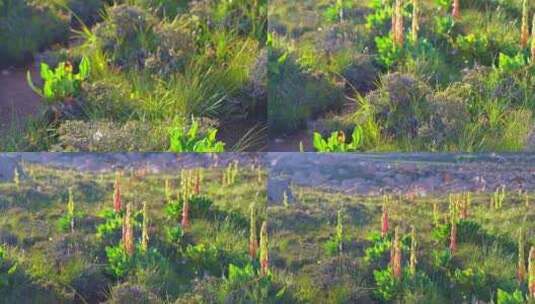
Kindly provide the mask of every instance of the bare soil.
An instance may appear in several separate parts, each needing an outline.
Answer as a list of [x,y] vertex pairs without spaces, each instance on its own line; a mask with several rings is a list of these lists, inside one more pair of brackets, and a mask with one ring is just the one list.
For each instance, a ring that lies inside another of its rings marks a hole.
[[22,127],[27,118],[38,114],[42,107],[41,97],[31,90],[26,81],[26,74],[29,69],[35,84],[41,85],[41,81],[38,70],[34,65],[30,65],[26,68],[7,69],[0,71],[0,134],[14,129]]

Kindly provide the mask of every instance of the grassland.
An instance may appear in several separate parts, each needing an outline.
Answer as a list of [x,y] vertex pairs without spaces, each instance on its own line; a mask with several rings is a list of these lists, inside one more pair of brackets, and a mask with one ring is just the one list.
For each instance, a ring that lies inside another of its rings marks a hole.
[[[15,117],[23,127],[8,127],[0,135],[0,151],[147,151],[202,152],[260,150],[265,146],[266,101],[264,64],[267,20],[267,1],[243,1],[93,0],[89,1],[73,0],[1,0],[0,5],[0,66],[8,76],[11,69],[37,69],[41,79],[28,79],[27,90],[33,90],[40,100],[40,114],[32,117]],[[0,100],[6,110],[23,102],[16,100]]]
[[[514,0],[492,1],[446,1],[438,0],[400,1],[380,0],[358,1],[311,0],[295,2],[274,0],[269,7],[268,111],[271,139],[277,138],[285,144],[274,145],[283,151],[297,151],[301,141],[305,150],[333,151],[513,151],[532,150],[533,113],[535,104],[533,59],[535,48],[532,26],[534,7],[531,1]],[[330,145],[322,145],[319,137],[332,137]]]
[[[494,193],[478,193],[430,194],[425,197],[408,195],[380,196],[352,195],[341,192],[300,186],[294,186],[291,190],[293,199],[286,202],[277,202],[267,208],[272,228],[272,261],[274,272],[286,273],[290,279],[290,288],[297,298],[298,303],[533,303],[534,297],[529,298],[526,279],[518,280],[519,250],[519,232],[522,228],[523,242],[520,266],[526,267],[526,259],[530,246],[534,246],[535,216],[533,205],[533,193],[523,194],[513,191],[507,192],[501,206],[493,205]],[[451,237],[453,224],[456,228],[455,248],[452,248]],[[398,242],[395,241],[395,229],[399,229]],[[385,212],[387,219],[385,228]]]
[[[194,168],[154,172],[143,167],[130,170],[83,171],[26,163],[19,167],[13,179],[0,183],[0,303],[251,303],[274,303],[286,297],[284,283],[263,269],[258,257],[263,255],[266,237],[261,236],[258,256],[250,256],[250,223],[254,221],[257,233],[266,233],[260,227],[267,217],[265,210],[265,169],[258,165],[252,167],[231,162],[229,166]],[[255,217],[251,217],[251,205],[255,212]]]

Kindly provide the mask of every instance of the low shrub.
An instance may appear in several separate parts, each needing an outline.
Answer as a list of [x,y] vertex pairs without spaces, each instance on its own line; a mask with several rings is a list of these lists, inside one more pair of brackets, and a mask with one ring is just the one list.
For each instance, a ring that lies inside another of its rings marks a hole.
[[306,125],[307,120],[324,111],[340,107],[343,102],[343,88],[338,84],[329,79],[327,75],[319,73],[317,74],[310,74],[302,70],[297,63],[294,55],[287,53],[282,53],[280,50],[271,48],[268,52],[268,93],[268,123],[270,127],[270,132],[277,133],[292,132]]
[[3,0],[0,7],[0,36],[0,67],[6,67],[12,65],[21,65],[31,60],[34,54],[55,43],[66,41],[69,31],[69,26],[67,17],[63,15],[56,9],[48,5],[42,4],[37,4],[36,1],[20,0]]

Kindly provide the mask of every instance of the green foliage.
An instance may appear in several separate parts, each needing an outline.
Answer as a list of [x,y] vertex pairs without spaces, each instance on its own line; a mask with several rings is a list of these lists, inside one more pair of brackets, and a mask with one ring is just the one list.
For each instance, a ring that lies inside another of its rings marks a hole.
[[[210,213],[213,203],[213,201],[207,197],[203,196],[194,196],[189,199],[189,210],[191,218],[200,218],[207,217]],[[182,213],[183,203],[183,199],[181,198],[177,200],[169,201],[166,205],[164,210],[167,216],[171,219],[176,219],[180,217]]]
[[333,256],[337,254],[342,254],[344,241],[346,238],[344,234],[343,225],[343,211],[339,209],[337,216],[337,220],[336,233],[325,243],[324,247],[328,256]]
[[12,282],[12,277],[17,270],[17,263],[9,263],[7,260],[7,253],[5,248],[4,245],[0,245],[0,291],[5,288],[9,288]]
[[481,299],[488,297],[490,287],[486,275],[483,271],[479,269],[468,268],[463,270],[459,269],[455,269],[452,276],[452,280],[460,290],[463,295],[467,297],[475,296]]
[[466,60],[471,62],[474,61],[485,63],[488,63],[490,60],[490,55],[488,51],[489,47],[489,38],[483,33],[471,33],[467,35],[460,35],[456,37],[455,44],[456,48],[460,51],[462,57]]
[[[447,15],[449,16],[436,16],[434,17],[435,23],[435,32],[442,38],[447,38],[451,36],[455,23],[451,15]],[[445,1],[449,3],[452,1]]]
[[392,245],[391,237],[388,235],[384,239],[378,232],[374,232],[369,235],[367,239],[371,242],[370,246],[366,247],[365,252],[364,261],[371,263],[377,263],[384,259],[387,252],[389,252]]
[[499,64],[498,64],[500,72],[504,73],[505,74],[510,74],[515,72],[526,66],[528,62],[526,58],[522,53],[518,53],[517,55],[513,56],[509,56],[503,53],[500,53],[499,56],[498,60]]
[[321,152],[353,152],[358,151],[362,148],[363,140],[363,130],[360,126],[356,126],[353,131],[351,138],[351,142],[346,143],[345,133],[341,131],[331,133],[330,137],[326,139],[322,138],[321,134],[315,132],[313,136],[313,144],[316,151]]
[[377,60],[380,65],[387,69],[391,69],[395,64],[399,62],[403,54],[403,50],[399,47],[395,45],[391,36],[379,36],[375,37],[375,42],[378,54]]
[[121,230],[123,218],[123,215],[115,213],[112,209],[106,209],[99,215],[105,219],[104,223],[98,225],[96,229],[97,232],[96,235],[98,239],[106,239],[113,235],[117,233]]
[[69,27],[68,20],[62,16],[61,12],[50,5],[41,3],[43,1],[13,0],[3,0],[0,9],[0,44],[0,68],[25,64],[31,61],[34,54],[46,47],[60,41],[66,41],[69,31]]
[[128,256],[128,255],[121,244],[115,246],[109,246],[105,248],[108,263],[107,268],[111,275],[118,279],[126,277],[126,276],[135,266],[133,258]]
[[205,135],[199,134],[199,123],[195,120],[193,120],[191,125],[187,131],[181,127],[174,127],[169,130],[170,144],[169,152],[223,152],[225,143],[216,140],[217,129],[209,129]]
[[453,257],[450,250],[446,249],[447,250],[435,250],[432,252],[433,260],[433,266],[436,267],[440,269],[446,269],[450,267]]
[[401,281],[395,279],[392,270],[389,268],[382,270],[374,270],[373,274],[377,288],[373,290],[373,295],[382,302],[386,302],[391,301],[399,297],[402,291],[402,286]]
[[522,293],[522,291],[517,289],[510,293],[501,289],[497,289],[497,304],[520,304],[525,303],[525,299]]
[[80,92],[82,82],[89,77],[90,69],[89,59],[83,57],[80,63],[78,73],[74,75],[72,66],[67,62],[62,62],[53,70],[45,63],[41,63],[41,74],[44,84],[43,89],[38,89],[33,83],[30,72],[27,73],[27,80],[30,87],[38,94],[43,97],[47,103],[52,103],[61,101],[78,96]]
[[387,22],[391,20],[393,12],[392,6],[389,4],[385,4],[383,0],[372,0],[369,5],[374,11],[366,16],[366,27],[375,31],[382,32],[380,31],[384,29]]
[[271,275],[260,276],[258,271],[254,265],[249,263],[242,267],[232,264],[229,265],[228,274],[224,279],[221,288],[218,293],[218,299],[223,303],[237,303],[241,304],[250,303],[287,303],[282,301],[284,298],[286,290],[283,288],[279,289],[274,286]]
[[218,248],[212,244],[208,245],[202,244],[198,244],[196,245],[188,245],[185,250],[184,255],[188,262],[188,265],[192,267],[196,274],[201,275],[205,272],[211,273],[215,275],[219,274],[222,270],[222,266],[220,262],[220,256]]
[[166,227],[165,232],[165,237],[166,241],[176,246],[181,244],[182,239],[184,235],[184,231],[182,229],[179,225],[175,225],[177,226],[170,227]]
[[65,214],[58,219],[56,225],[59,231],[63,232],[67,232],[70,231],[71,227],[71,223],[74,218],[74,217],[68,214]]

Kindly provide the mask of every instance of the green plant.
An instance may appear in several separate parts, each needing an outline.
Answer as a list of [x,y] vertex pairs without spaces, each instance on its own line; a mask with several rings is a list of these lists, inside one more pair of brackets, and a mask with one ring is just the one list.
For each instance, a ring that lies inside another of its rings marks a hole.
[[196,245],[188,245],[184,253],[185,257],[188,261],[188,265],[192,267],[196,274],[201,275],[205,272],[211,273],[216,275],[222,272],[220,261],[220,256],[219,251],[216,246],[212,244],[208,245],[202,244],[198,244]]
[[30,71],[27,72],[27,81],[32,90],[44,98],[45,102],[52,103],[65,100],[76,97],[80,92],[82,82],[89,77],[90,69],[90,63],[88,57],[83,57],[79,65],[79,72],[74,75],[72,65],[68,62],[61,62],[55,69],[51,69],[46,63],[41,63],[40,71],[44,84],[42,89],[37,88],[32,81]]
[[75,207],[73,191],[72,187],[69,187],[68,194],[67,211],[68,212],[58,219],[57,226],[59,230],[64,232],[70,230],[71,232],[75,232],[74,231],[75,220],[81,216],[80,214],[76,213],[75,212]]
[[322,138],[321,134],[315,132],[313,136],[313,144],[316,151],[321,152],[353,152],[358,151],[362,148],[363,140],[363,136],[362,138],[363,131],[360,126],[356,126],[353,131],[350,143],[346,143],[345,133],[341,131],[331,133],[330,137],[326,139]]
[[233,264],[229,264],[228,275],[224,278],[219,295],[220,300],[225,303],[277,303],[283,296],[285,292],[285,289],[275,290],[272,281],[272,275],[260,276],[258,271],[252,263],[249,263],[242,267]]
[[521,290],[515,290],[511,292],[510,293],[501,289],[497,289],[497,304],[520,304],[525,303],[525,299],[523,295]]
[[396,63],[400,61],[403,53],[402,51],[403,49],[397,46],[393,41],[392,36],[388,35],[389,36],[379,36],[375,37],[375,42],[378,54],[377,60],[380,65],[387,69],[392,68]]
[[98,239],[105,239],[117,233],[121,229],[122,225],[122,213],[117,213],[111,209],[104,209],[99,215],[105,219],[104,223],[98,225],[96,229],[96,235]]
[[129,256],[121,243],[120,245],[114,246],[109,246],[105,248],[108,263],[107,266],[108,271],[116,278],[123,278],[132,270],[134,266],[134,262],[133,257]]
[[199,133],[199,123],[195,120],[193,120],[191,125],[187,131],[181,127],[174,127],[169,130],[170,145],[169,150],[171,152],[224,152],[224,143],[216,140],[217,129],[209,129],[204,136]]
[[380,233],[376,232],[372,232],[366,239],[372,243],[365,249],[365,253],[364,260],[367,262],[377,263],[378,262],[385,259],[386,253],[390,250],[392,243],[389,235],[382,237]]
[[374,11],[366,16],[366,28],[374,30],[380,32],[384,29],[387,22],[392,16],[393,11],[392,6],[387,3],[385,5],[385,1],[381,0],[371,0],[369,6]]
[[182,239],[184,235],[182,228],[178,225],[175,226],[171,227],[166,227],[165,234],[166,241],[176,246],[176,245],[180,245]]
[[383,302],[388,302],[394,300],[399,297],[403,289],[401,282],[401,280],[396,279],[394,276],[391,268],[387,268],[383,270],[374,270],[373,274],[377,288],[373,290],[373,295],[378,299]]
[[344,22],[344,9],[348,8],[350,4],[350,2],[346,0],[335,0],[331,5],[326,8],[323,14],[324,18],[329,22],[333,22],[337,21],[338,18],[340,22]]
[[328,255],[333,256],[337,254],[342,254],[343,250],[343,244],[345,237],[344,238],[343,221],[343,211],[339,210],[337,214],[336,234],[331,237],[325,244],[324,247]]
[[5,245],[0,245],[0,290],[1,290],[10,286],[11,284],[13,274],[17,271],[17,263],[8,263],[7,258],[7,252],[4,246]]
[[510,74],[516,71],[517,71],[527,65],[528,60],[527,59],[522,53],[518,53],[517,55],[513,56],[509,56],[503,53],[500,53],[499,56],[498,60],[499,64],[498,64],[500,72],[504,74]]
[[459,35],[455,41],[455,45],[460,52],[463,59],[469,61],[476,60],[479,62],[486,63],[490,61],[489,59],[490,55],[488,51],[489,47],[489,38],[485,34],[481,33],[471,33],[467,35]]
[[452,33],[455,23],[452,17],[448,15],[449,16],[435,16],[434,21],[435,19],[435,31],[438,35],[439,37],[444,38],[449,38]]

